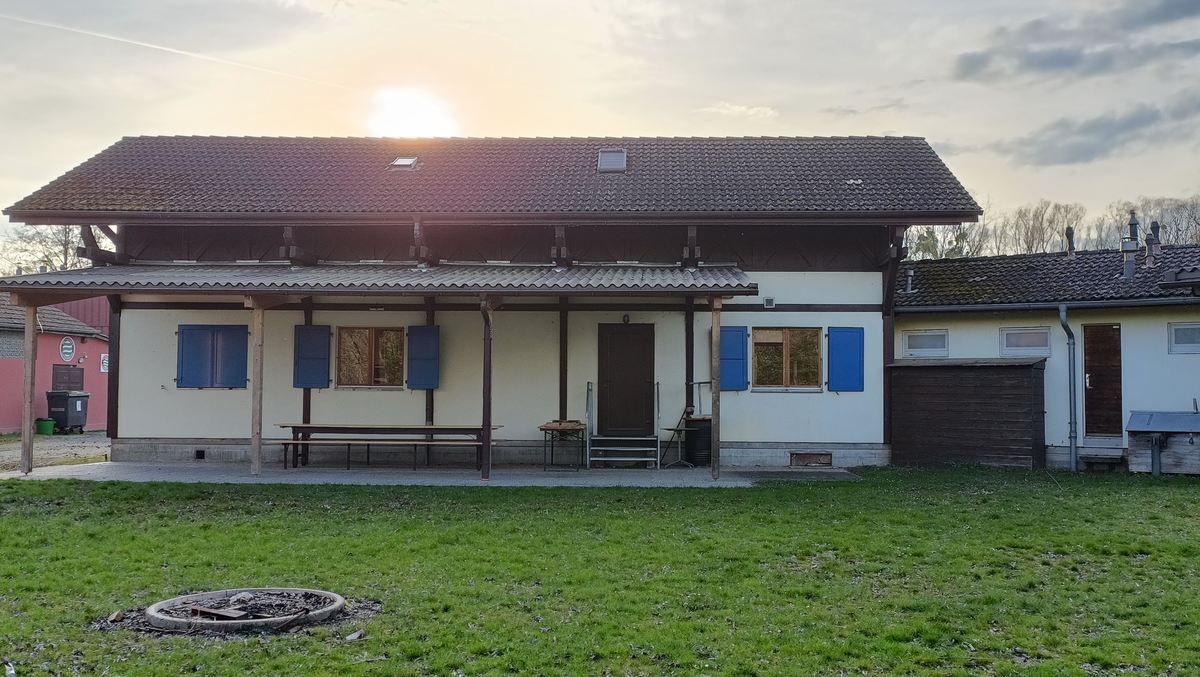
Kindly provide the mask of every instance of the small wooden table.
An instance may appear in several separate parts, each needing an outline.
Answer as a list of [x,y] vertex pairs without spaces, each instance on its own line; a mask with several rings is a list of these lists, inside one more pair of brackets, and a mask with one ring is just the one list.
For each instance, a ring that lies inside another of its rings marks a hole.
[[578,441],[579,447],[579,462],[572,467],[576,470],[580,469],[584,464],[583,456],[584,456],[586,426],[583,422],[574,420],[554,420],[538,426],[543,433],[543,469],[547,470],[554,465],[554,454],[556,442],[571,441]]
[[[278,427],[291,430],[291,442],[284,442],[284,462],[287,469],[288,445],[292,446],[293,466],[307,465],[310,445],[334,446],[347,445],[347,470],[350,466],[350,448],[355,444],[367,446],[367,463],[370,459],[370,446],[413,446],[413,467],[416,468],[416,448],[423,446],[430,448],[437,446],[475,446],[477,468],[482,466],[483,427],[479,425],[415,424],[348,424],[326,423],[281,423]],[[423,437],[436,435],[462,437],[467,439],[427,439]],[[353,438],[327,437],[323,435],[353,435]],[[491,426],[494,431],[502,426]],[[402,438],[396,436],[423,436]],[[323,436],[314,439],[314,434]]]

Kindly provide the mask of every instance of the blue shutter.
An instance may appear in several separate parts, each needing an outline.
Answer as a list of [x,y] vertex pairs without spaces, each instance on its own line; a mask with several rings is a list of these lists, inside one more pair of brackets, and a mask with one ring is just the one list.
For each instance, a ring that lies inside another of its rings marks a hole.
[[331,330],[330,326],[314,325],[296,325],[294,336],[294,363],[293,386],[297,388],[327,388],[330,383],[330,356]]
[[179,325],[177,334],[178,340],[177,370],[176,385],[180,388],[204,388],[212,386],[213,366],[213,335],[208,325]]
[[828,389],[832,392],[864,392],[864,329],[860,327],[829,327],[828,332]]
[[245,388],[247,384],[249,330],[247,325],[219,325],[211,327],[213,334],[213,370],[212,387],[221,388]]
[[432,390],[438,388],[440,383],[440,326],[431,326],[411,326],[407,328],[408,340],[408,388]]
[[748,328],[744,326],[722,326],[720,330],[720,390],[725,391],[743,391],[748,389]]

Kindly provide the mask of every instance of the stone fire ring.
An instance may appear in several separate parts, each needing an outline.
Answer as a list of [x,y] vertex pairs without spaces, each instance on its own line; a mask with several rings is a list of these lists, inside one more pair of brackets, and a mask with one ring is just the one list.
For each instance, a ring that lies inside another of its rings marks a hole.
[[[206,630],[228,632],[269,629],[285,624],[296,626],[321,622],[341,612],[345,605],[345,598],[335,593],[320,590],[297,588],[241,588],[190,594],[158,602],[147,608],[144,613],[149,624],[154,627],[167,630]],[[191,603],[201,603],[224,600],[242,592],[255,593],[309,593],[322,596],[330,600],[328,604],[298,617],[290,615],[244,620],[221,620],[198,618],[178,618],[162,614],[160,609]]]

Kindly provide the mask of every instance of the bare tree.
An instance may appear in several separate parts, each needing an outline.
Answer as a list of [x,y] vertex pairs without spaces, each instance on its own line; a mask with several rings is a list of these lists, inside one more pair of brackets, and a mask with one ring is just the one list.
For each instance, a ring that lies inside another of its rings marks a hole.
[[86,264],[76,256],[76,248],[82,244],[79,228],[72,226],[34,226],[22,225],[13,228],[0,242],[0,265],[8,272],[14,272],[17,266],[29,271],[43,266],[50,270],[79,268]]

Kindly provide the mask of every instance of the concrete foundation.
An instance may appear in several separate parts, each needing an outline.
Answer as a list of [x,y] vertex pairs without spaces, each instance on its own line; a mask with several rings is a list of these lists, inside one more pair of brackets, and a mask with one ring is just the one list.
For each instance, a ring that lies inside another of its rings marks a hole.
[[[721,466],[735,468],[785,468],[790,466],[792,452],[827,453],[831,455],[831,467],[886,466],[890,460],[890,451],[885,444],[829,444],[782,442],[729,442],[722,445]],[[112,461],[149,463],[170,462],[199,462],[234,463],[249,462],[249,440],[234,438],[120,438],[112,441],[111,455]],[[541,465],[545,456],[541,440],[506,440],[494,442],[493,463],[499,465]],[[475,448],[436,447],[428,461],[428,465],[475,466]],[[371,448],[371,463],[412,466],[413,448],[380,446]],[[310,449],[310,465],[346,465],[345,447],[317,446]],[[581,457],[575,443],[556,447],[555,464],[572,464]],[[283,449],[280,441],[264,442],[264,461],[283,464]],[[351,450],[352,463],[366,464],[366,447],[358,445]],[[418,465],[426,465],[425,449],[416,449]],[[666,454],[666,462],[676,459],[678,451],[673,448]]]

